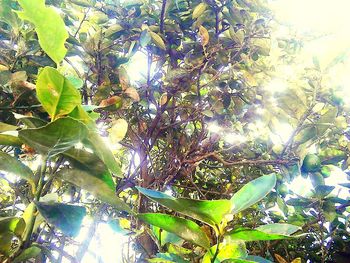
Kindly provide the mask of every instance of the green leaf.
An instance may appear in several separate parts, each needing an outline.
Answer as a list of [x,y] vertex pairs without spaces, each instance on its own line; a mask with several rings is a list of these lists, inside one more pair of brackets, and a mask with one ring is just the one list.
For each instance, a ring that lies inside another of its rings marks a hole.
[[12,247],[14,238],[16,238],[16,236],[12,233],[14,232],[7,231],[5,232],[1,232],[0,235],[0,256],[1,254],[7,256],[8,256],[15,252],[17,250]]
[[36,202],[35,204],[39,211],[41,215],[45,218],[47,222],[55,226],[59,229],[66,235],[75,237],[79,233],[82,221],[86,214],[86,210],[85,207],[78,206],[74,205],[69,205],[61,203],[52,203]]
[[46,125],[49,124],[45,121],[35,117],[30,117],[23,115],[15,113],[14,112],[14,117],[19,120],[29,128],[38,128]]
[[41,248],[38,248],[40,247],[34,245],[24,250],[16,257],[14,259],[12,262],[15,263],[26,261],[26,260],[37,257],[41,252]]
[[24,143],[17,137],[12,135],[6,134],[0,134],[0,145],[13,146],[21,147],[20,146]]
[[208,5],[205,3],[201,3],[197,5],[194,9],[192,15],[192,19],[196,19],[197,18],[207,9]]
[[31,184],[33,192],[36,188],[35,180],[35,177],[33,173],[30,168],[25,165],[20,161],[14,157],[11,156],[5,153],[0,151],[0,171],[13,174],[18,176],[26,180]]
[[[226,244],[220,243],[219,246],[219,252],[214,262],[219,263],[223,261],[228,259],[232,259],[245,258],[247,255],[246,246],[245,248],[245,243],[241,241],[233,241],[232,243]],[[204,255],[202,263],[209,263],[213,262],[211,260],[213,257],[217,248],[217,245],[213,245],[208,252]]]
[[148,30],[143,30],[140,35],[140,44],[142,47],[146,47],[151,41],[151,39],[152,41],[151,36]]
[[64,117],[50,123],[43,127],[39,128],[27,129],[19,131],[19,138],[24,142],[36,150],[43,154],[47,154],[52,157],[63,152],[68,150],[77,144],[81,142],[87,137],[88,131],[86,126],[81,122],[73,119],[69,117]]
[[39,73],[36,85],[36,90],[38,99],[41,103],[44,108],[49,114],[54,121],[58,117],[66,115],[73,111],[74,108],[81,103],[81,97],[79,92],[69,80],[59,73],[56,69],[50,67],[46,67]]
[[175,234],[184,239],[188,241],[203,247],[209,250],[210,242],[207,236],[195,222],[185,219],[169,215],[157,213],[143,213],[136,216],[147,223],[158,227]]
[[84,81],[81,79],[75,76],[71,75],[72,76],[67,76],[66,79],[78,90],[82,88],[84,84]]
[[109,173],[103,174],[97,174],[91,173],[87,171],[76,169],[62,169],[59,173],[64,180],[69,182],[89,192],[102,201],[107,203],[111,205],[120,210],[131,212],[131,209],[120,199],[116,196],[114,183]]
[[170,253],[157,253],[156,256],[156,258],[148,259],[148,262],[157,263],[165,263],[169,262],[182,263],[187,263],[190,261],[185,260],[178,255]]
[[105,163],[109,170],[117,176],[122,178],[123,176],[120,167],[117,162],[113,154],[109,148],[102,139],[98,133],[94,131],[90,131],[88,135],[88,138],[83,142],[87,147],[92,148],[95,154]]
[[67,30],[66,32],[64,21],[56,11],[51,7],[45,7],[45,0],[18,0],[19,3],[23,10],[23,11],[16,12],[20,18],[28,21],[34,24],[38,37],[40,45],[47,55],[54,61],[58,64],[62,61],[66,54],[67,50],[64,45],[66,40],[69,36]]
[[14,11],[11,7],[11,0],[0,0],[0,21],[2,21],[10,25],[13,29],[17,31],[19,27],[19,20],[16,13]]
[[282,223],[275,223],[273,224],[268,224],[257,227],[256,230],[257,230],[270,234],[271,234],[290,235],[294,233],[299,230],[300,230],[300,227],[294,225]]
[[176,198],[157,191],[147,189],[140,187],[136,187],[140,192],[148,197],[153,200],[168,208],[193,218],[209,224],[213,226],[220,224],[224,216],[230,212],[231,208],[231,204],[229,200],[211,200],[213,201],[196,200],[181,198]]
[[93,6],[95,1],[91,0],[71,0],[71,2],[77,5],[85,7],[91,7]]
[[152,226],[152,228],[151,228],[153,233],[159,241],[160,245],[162,246],[168,243],[172,243],[176,244],[184,242],[183,241],[180,237],[172,233],[166,231],[156,226]]
[[285,239],[292,238],[290,235],[299,230],[300,228],[297,226],[286,224],[267,224],[269,225],[264,225],[255,229],[242,228],[238,228],[228,233],[227,236],[232,240],[257,241]]
[[160,48],[164,50],[166,50],[166,47],[164,42],[160,35],[157,34],[157,33],[150,31],[149,32],[149,33],[153,43]]
[[1,122],[0,123],[0,132],[13,131],[15,131],[18,127],[16,126]]
[[8,231],[9,231],[13,233],[17,236],[20,237],[22,234],[25,228],[25,222],[22,218],[16,217],[3,217],[5,218],[0,218],[0,233],[2,233]]
[[254,262],[263,263],[272,263],[272,261],[266,259],[259,256],[249,255],[246,258],[246,259]]
[[245,185],[237,192],[233,195],[230,201],[232,205],[232,214],[236,214],[242,211],[256,203],[266,196],[275,186],[276,182],[276,176],[273,172],[273,174],[267,175],[262,176],[252,181]]
[[105,33],[104,31],[104,36],[107,38],[111,36],[111,35],[121,31],[125,29],[119,24],[115,24],[113,25],[112,25],[106,29]]

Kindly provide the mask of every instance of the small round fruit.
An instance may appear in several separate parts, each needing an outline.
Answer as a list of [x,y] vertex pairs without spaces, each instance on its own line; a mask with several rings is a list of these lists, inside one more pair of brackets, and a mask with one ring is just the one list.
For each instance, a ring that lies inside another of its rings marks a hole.
[[283,175],[279,173],[276,174],[277,181],[281,181],[279,182],[283,181]]
[[330,177],[331,173],[332,170],[330,166],[326,165],[324,165],[323,167],[322,165],[321,171],[320,171],[323,177],[326,178]]
[[277,188],[278,192],[283,196],[284,196],[289,193],[289,191],[287,185],[283,184],[280,184]]
[[302,167],[301,168],[302,172],[315,172],[319,170],[321,166],[321,162],[318,156],[314,154],[310,154],[306,155],[303,161]]

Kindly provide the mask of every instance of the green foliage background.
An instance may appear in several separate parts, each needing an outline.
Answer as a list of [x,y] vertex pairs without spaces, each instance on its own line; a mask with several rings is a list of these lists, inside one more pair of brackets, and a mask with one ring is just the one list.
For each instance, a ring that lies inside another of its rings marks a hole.
[[[73,262],[84,262],[84,256],[99,224],[108,223],[129,238],[128,248],[120,256],[123,262],[292,262],[346,262],[349,255],[349,197],[338,196],[334,186],[327,185],[327,178],[333,174],[348,172],[349,158],[349,107],[340,96],[342,87],[334,86],[328,81],[331,70],[339,66],[347,53],[338,54],[326,64],[315,57],[312,65],[299,65],[298,56],[303,46],[303,40],[296,37],[277,37],[274,33],[278,25],[264,0],[134,1],[60,0],[0,0],[0,260],[6,262],[24,262],[33,259],[39,262],[60,262],[64,259]],[[289,188],[294,178],[310,178],[313,187],[306,196],[295,193]],[[78,245],[75,239],[85,217],[93,218],[88,238]],[[279,75],[278,69],[287,64],[304,67],[291,77]],[[284,79],[289,88],[275,91],[267,85],[276,79]],[[144,76],[136,79],[134,66],[145,69]],[[281,123],[292,129],[289,136],[281,129]],[[132,62],[141,53],[146,58],[142,61]],[[71,251],[70,246],[77,246],[76,253]],[[349,188],[349,182],[339,187]]]

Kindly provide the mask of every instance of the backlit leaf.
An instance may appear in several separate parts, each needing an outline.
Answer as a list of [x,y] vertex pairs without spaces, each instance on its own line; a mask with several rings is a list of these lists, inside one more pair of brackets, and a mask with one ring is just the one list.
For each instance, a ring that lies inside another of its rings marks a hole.
[[125,136],[127,132],[128,126],[128,124],[126,120],[122,119],[118,119],[112,123],[112,127],[108,130],[109,132],[109,137],[112,143],[115,144],[121,141]]
[[36,85],[37,96],[39,100],[44,108],[49,114],[53,120],[61,116],[66,115],[72,111],[75,107],[81,103],[81,99],[79,91],[71,84],[69,80],[59,73],[56,69],[49,67],[45,67],[38,76],[38,79]]
[[36,202],[35,204],[39,211],[41,215],[45,218],[47,222],[55,226],[59,229],[66,235],[75,237],[79,233],[82,221],[86,214],[86,210],[85,207],[60,203],[52,203]]
[[31,184],[33,192],[36,188],[35,180],[35,177],[33,173],[30,168],[25,165],[20,161],[14,157],[11,156],[1,151],[0,152],[0,171],[1,171],[15,175],[20,177],[26,180]]
[[88,133],[86,125],[79,121],[73,119],[69,117],[64,117],[50,123],[45,126],[40,128],[26,129],[19,131],[19,138],[28,145],[43,154],[47,154],[50,156],[54,156],[58,154],[68,150],[86,138]]
[[34,24],[38,37],[40,45],[47,55],[54,61],[58,64],[62,61],[66,54],[67,50],[64,45],[66,40],[69,36],[67,31],[66,31],[64,22],[58,13],[51,7],[45,6],[45,0],[18,0],[19,3],[24,11],[17,12],[20,18],[29,21]]
[[276,174],[271,174],[269,175],[265,175],[258,178],[250,182],[245,185],[237,192],[233,195],[231,199],[232,209],[232,214],[236,214],[251,206],[259,201],[263,198],[275,187],[276,181]]
[[76,169],[64,169],[59,172],[62,179],[71,183],[89,192],[97,198],[104,202],[109,204],[120,210],[131,212],[130,208],[120,199],[116,196],[114,183],[112,179],[109,174],[99,174],[91,173],[87,171]]
[[192,19],[196,19],[197,18],[207,9],[208,5],[205,3],[201,3],[195,7],[192,14]]
[[16,257],[14,259],[12,262],[15,263],[20,262],[24,262],[29,259],[37,257],[41,252],[41,248],[38,248],[40,247],[34,245],[24,250]]
[[201,200],[197,200],[182,198],[175,198],[160,192],[139,187],[137,188],[140,192],[148,197],[164,206],[183,214],[211,225],[219,225],[225,215],[230,212],[231,208],[231,204],[229,200],[215,200],[209,201]]
[[184,239],[188,241],[203,247],[209,250],[210,242],[207,236],[195,222],[185,219],[169,215],[157,213],[145,213],[143,214],[139,214],[138,217],[139,218],[147,223],[158,227],[175,234]]
[[164,50],[166,50],[166,47],[164,41],[157,33],[150,31],[149,32],[149,33],[154,44],[160,48]]
[[[217,263],[223,262],[225,260],[230,259],[234,259],[245,258],[247,255],[247,251],[245,245],[245,243],[241,241],[233,241],[233,242],[226,244],[220,243],[219,246],[219,252],[214,262]],[[215,245],[210,248],[210,250],[204,255],[202,263],[209,263],[213,262],[211,260],[213,257],[217,248],[217,245]]]

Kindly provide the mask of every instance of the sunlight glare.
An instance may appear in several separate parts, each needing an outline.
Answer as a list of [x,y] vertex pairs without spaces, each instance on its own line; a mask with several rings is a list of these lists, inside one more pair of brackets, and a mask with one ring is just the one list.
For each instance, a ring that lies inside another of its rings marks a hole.
[[313,189],[313,186],[310,179],[308,178],[304,178],[300,175],[299,175],[292,181],[288,184],[287,185],[289,190],[293,191],[296,194],[304,197],[308,197],[312,194],[311,190]]
[[141,81],[146,79],[148,66],[148,59],[146,54],[140,51],[137,51],[131,58],[127,64],[126,63],[126,68],[130,81],[134,84]]

